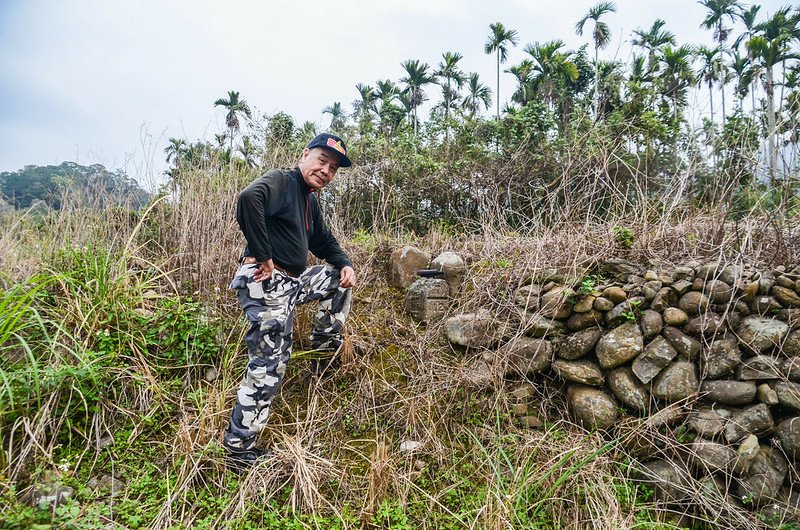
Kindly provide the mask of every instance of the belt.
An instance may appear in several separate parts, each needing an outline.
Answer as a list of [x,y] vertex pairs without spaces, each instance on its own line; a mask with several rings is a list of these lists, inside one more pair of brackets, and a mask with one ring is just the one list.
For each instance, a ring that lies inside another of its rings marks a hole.
[[[275,269],[288,276],[295,278],[298,276],[290,272],[278,265],[273,263],[274,269]],[[247,256],[242,259],[241,264],[257,264],[257,259],[251,256]]]

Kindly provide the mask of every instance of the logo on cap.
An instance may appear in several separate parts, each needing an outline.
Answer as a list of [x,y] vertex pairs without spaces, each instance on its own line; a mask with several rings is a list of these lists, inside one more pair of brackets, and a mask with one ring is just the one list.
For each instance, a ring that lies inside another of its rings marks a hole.
[[328,138],[326,144],[327,146],[332,148],[334,149],[343,155],[346,155],[346,151],[344,147],[342,146],[341,141],[337,141],[332,138]]

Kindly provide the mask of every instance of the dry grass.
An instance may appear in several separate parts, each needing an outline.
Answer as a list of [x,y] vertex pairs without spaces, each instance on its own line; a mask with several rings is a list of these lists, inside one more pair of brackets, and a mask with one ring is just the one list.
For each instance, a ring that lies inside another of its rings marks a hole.
[[[186,295],[203,301],[208,317],[220,321],[218,377],[205,380],[191,365],[175,369],[177,385],[164,380],[148,351],[132,351],[109,393],[81,428],[86,448],[72,469],[83,466],[87,474],[122,456],[102,445],[123,424],[129,429],[127,448],[152,446],[160,473],[169,478],[164,494],[155,500],[124,487],[117,504],[140,499],[156,503],[148,528],[195,527],[223,528],[231,521],[267,521],[274,502],[287,514],[325,516],[347,528],[388,526],[391,513],[409,512],[413,528],[433,528],[445,518],[452,526],[475,529],[540,528],[634,528],[677,509],[644,501],[621,462],[632,455],[608,437],[586,433],[569,422],[555,381],[535,380],[538,392],[530,405],[544,421],[543,429],[528,429],[515,422],[509,390],[523,383],[496,376],[489,382],[475,380],[470,370],[481,353],[455,350],[442,339],[442,323],[419,327],[402,315],[403,294],[385,285],[385,265],[390,249],[409,242],[434,253],[452,250],[467,258],[468,270],[464,296],[452,302],[451,313],[485,307],[513,322],[513,292],[539,270],[563,267],[578,279],[604,259],[619,258],[651,263],[714,259],[766,266],[800,260],[800,226],[792,219],[757,214],[732,222],[722,210],[698,211],[685,207],[685,175],[668,184],[669,203],[639,196],[636,202],[606,171],[608,160],[581,182],[581,195],[565,203],[579,168],[568,166],[560,183],[540,197],[546,216],[509,223],[507,212],[487,206],[480,228],[468,237],[437,228],[423,235],[410,235],[391,223],[389,199],[373,215],[387,224],[353,234],[345,218],[333,216],[332,226],[355,262],[359,277],[340,366],[319,378],[302,361],[292,364],[261,442],[275,447],[275,457],[232,483],[218,446],[243,369],[242,324],[234,299],[225,291],[243,240],[233,220],[235,196],[252,175],[187,174],[180,193],[159,203],[143,217],[108,212],[86,215],[88,205],[70,205],[52,219],[45,233],[34,232],[29,216],[14,217],[0,236],[0,271],[19,281],[40,267],[40,259],[66,247],[103,244],[121,250],[110,269],[126,290],[155,290],[163,296]],[[56,469],[57,433],[64,430],[58,403],[81,403],[81,389],[60,388],[2,429],[3,486],[36,484],[28,470]],[[713,527],[761,528],[753,514],[726,499],[707,495],[698,481],[688,481],[686,493],[693,501],[693,515]],[[67,311],[54,336],[75,358],[66,364],[80,366],[81,341],[102,329],[86,312],[93,305],[63,290]],[[669,437],[643,423],[627,434],[670,443]],[[300,315],[297,349],[304,349],[309,317]],[[610,199],[613,207],[600,217],[592,202]],[[615,236],[614,227],[625,227],[631,234],[629,244]],[[422,444],[413,452],[400,452],[403,440]],[[211,508],[202,499],[217,497],[226,501]],[[142,281],[141,269],[156,272]],[[137,480],[128,470],[127,484]],[[148,417],[164,422],[154,427]]]

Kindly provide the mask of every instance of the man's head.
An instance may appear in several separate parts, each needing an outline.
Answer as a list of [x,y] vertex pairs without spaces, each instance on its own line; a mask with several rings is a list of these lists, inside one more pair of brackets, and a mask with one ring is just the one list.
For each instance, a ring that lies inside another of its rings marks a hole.
[[349,167],[352,163],[346,155],[347,151],[344,141],[336,135],[324,133],[315,137],[304,150],[298,166],[306,183],[312,188],[319,189],[330,183],[334,177],[339,167]]

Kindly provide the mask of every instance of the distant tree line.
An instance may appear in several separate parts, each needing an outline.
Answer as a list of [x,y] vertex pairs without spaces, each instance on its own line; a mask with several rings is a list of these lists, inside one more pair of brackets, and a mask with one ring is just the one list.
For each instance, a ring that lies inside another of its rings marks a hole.
[[[613,38],[606,20],[618,10],[614,2],[599,2],[576,22],[575,33],[589,35],[589,43],[574,51],[560,39],[524,44],[525,59],[502,70],[516,81],[505,104],[500,106],[501,72],[511,49],[520,43],[518,32],[498,22],[490,24],[484,51],[495,58],[497,72],[494,91],[477,75],[461,69],[462,54],[447,50],[434,67],[417,58],[401,62],[402,74],[398,80],[380,79],[371,84],[358,82],[351,112],[339,101],[321,110],[330,120],[329,129],[345,137],[359,166],[369,175],[347,190],[348,210],[364,217],[356,224],[369,225],[377,208],[408,224],[477,216],[491,194],[497,208],[536,216],[545,193],[549,207],[553,207],[552,189],[568,190],[573,194],[596,194],[598,180],[621,191],[631,190],[665,201],[678,175],[686,181],[683,198],[701,204],[728,204],[746,210],[770,193],[770,201],[799,212],[800,118],[800,6],[785,6],[770,14],[736,0],[701,0],[707,14],[697,23],[711,32],[713,45],[702,46],[679,42],[663,20],[656,19],[650,27],[633,29],[631,61],[603,61],[598,54]],[[182,172],[203,168],[254,170],[287,161],[318,131],[311,121],[298,126],[287,113],[257,116],[237,91],[213,103],[225,109],[227,129],[213,143],[172,138],[166,150],[170,181],[179,187]],[[427,117],[419,112],[425,102],[431,103]],[[377,201],[393,201],[391,208],[377,207]],[[690,102],[708,100],[701,109]]]
[[52,165],[44,166],[29,165],[17,171],[0,173],[0,194],[16,209],[28,208],[40,201],[53,209],[60,209],[66,192],[70,192],[70,197],[87,205],[99,207],[106,207],[114,205],[123,205],[138,209],[144,206],[150,200],[150,194],[139,186],[137,182],[120,170],[110,171],[100,164],[85,166],[72,162],[64,162],[57,166]]

